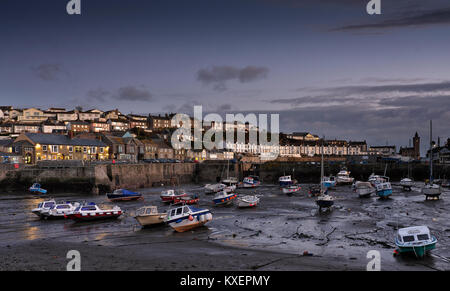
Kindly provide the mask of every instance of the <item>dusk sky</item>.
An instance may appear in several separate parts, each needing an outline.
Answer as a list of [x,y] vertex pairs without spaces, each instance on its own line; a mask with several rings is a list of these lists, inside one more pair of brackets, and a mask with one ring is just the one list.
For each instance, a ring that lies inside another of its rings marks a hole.
[[160,0],[82,0],[82,15],[67,15],[66,9],[67,0],[46,0],[40,1],[0,0],[0,105],[11,105],[15,107],[75,107],[107,109],[119,108],[123,113],[192,112],[193,104],[203,105],[205,111],[225,113],[251,112],[280,113],[280,131],[308,131],[323,136],[351,140],[365,140],[372,145],[396,144],[405,147],[417,130],[422,138],[422,147],[428,147],[428,119],[434,119],[434,135],[446,140],[450,135],[450,2],[446,0],[382,0],[382,15],[367,15],[366,8],[367,0]]

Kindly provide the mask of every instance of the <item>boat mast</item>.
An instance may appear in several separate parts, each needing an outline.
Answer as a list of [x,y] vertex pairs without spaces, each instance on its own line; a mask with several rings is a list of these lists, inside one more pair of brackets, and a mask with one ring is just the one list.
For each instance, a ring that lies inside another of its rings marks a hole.
[[433,165],[432,167],[433,159],[433,155],[432,138],[432,120],[430,120],[430,176],[429,181],[430,185],[432,185],[433,179]]
[[321,174],[320,183],[321,195],[323,192],[323,184],[324,168],[324,146],[323,148],[324,144],[324,138],[326,137],[323,137],[321,149],[322,154],[321,155]]

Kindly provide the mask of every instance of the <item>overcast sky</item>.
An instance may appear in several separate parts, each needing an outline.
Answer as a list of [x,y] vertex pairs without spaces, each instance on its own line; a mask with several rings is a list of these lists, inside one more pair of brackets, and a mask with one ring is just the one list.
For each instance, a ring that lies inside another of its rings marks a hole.
[[67,0],[24,1],[20,0],[0,0],[0,104],[18,107],[81,106],[85,109],[97,107],[103,109],[118,108],[125,113],[184,111],[191,113],[193,104],[203,105],[207,111],[235,113],[239,111],[280,113],[281,131],[308,131],[331,138],[367,140],[372,145],[393,144],[407,146],[411,137],[418,131],[424,148],[429,138],[428,119],[434,119],[435,135],[446,139],[450,134],[450,4],[448,0],[382,0],[382,15],[367,15],[365,7],[368,0],[171,0],[82,0],[82,16],[68,15],[65,9]]

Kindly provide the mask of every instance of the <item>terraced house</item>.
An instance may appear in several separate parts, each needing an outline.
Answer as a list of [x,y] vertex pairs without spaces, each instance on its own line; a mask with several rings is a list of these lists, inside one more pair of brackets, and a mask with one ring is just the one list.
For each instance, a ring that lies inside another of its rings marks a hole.
[[84,139],[74,138],[72,139],[65,135],[55,134],[31,133],[25,133],[17,137],[13,144],[13,151],[22,156],[24,163],[30,164],[34,164],[39,161],[46,160],[81,160],[85,161],[102,160],[108,159],[109,155],[109,147],[102,141],[94,139]]

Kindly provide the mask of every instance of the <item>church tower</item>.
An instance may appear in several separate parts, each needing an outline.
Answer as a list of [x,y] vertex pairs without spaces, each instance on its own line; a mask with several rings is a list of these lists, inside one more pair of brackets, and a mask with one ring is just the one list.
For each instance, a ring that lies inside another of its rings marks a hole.
[[417,132],[416,132],[414,137],[413,138],[414,155],[414,158],[417,160],[421,159],[420,158],[420,137],[419,137]]

